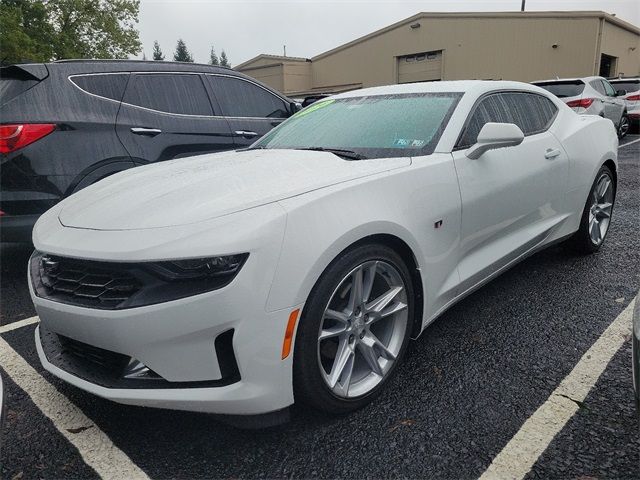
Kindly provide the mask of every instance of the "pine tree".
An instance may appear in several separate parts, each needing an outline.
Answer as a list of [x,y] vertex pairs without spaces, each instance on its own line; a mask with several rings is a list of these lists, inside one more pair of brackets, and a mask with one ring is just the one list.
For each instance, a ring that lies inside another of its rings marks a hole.
[[179,39],[176,46],[176,50],[174,54],[174,60],[180,62],[194,62],[194,59],[191,54],[188,50],[185,43],[182,39]]
[[146,54],[143,50],[142,59],[144,61],[148,60],[147,59]]
[[220,66],[226,67],[230,69],[231,65],[228,60],[226,53],[224,50],[222,50],[220,58]]
[[218,66],[220,63],[217,55],[216,55],[214,47],[212,45],[210,55],[210,59],[209,64]]
[[165,58],[159,44],[157,40],[155,42],[154,40],[153,51],[153,60],[156,61],[163,61]]

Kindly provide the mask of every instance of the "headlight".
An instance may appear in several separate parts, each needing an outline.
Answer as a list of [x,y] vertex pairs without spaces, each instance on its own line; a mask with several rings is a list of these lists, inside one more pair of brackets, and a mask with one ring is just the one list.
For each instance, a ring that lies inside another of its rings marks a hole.
[[106,309],[121,309],[145,306],[179,299],[223,288],[234,279],[248,258],[249,253],[204,258],[151,262],[127,263],[96,261],[55,256],[35,251],[31,259],[30,269],[34,290],[37,296],[59,302],[91,308]]

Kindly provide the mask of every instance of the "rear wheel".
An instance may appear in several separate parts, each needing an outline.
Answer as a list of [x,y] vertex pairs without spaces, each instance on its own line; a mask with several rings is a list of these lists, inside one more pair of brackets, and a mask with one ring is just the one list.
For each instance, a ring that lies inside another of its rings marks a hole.
[[619,123],[618,130],[617,135],[618,133],[618,138],[621,139],[626,136],[629,131],[630,127],[630,125],[628,117],[626,113],[624,113],[621,118]]
[[394,251],[386,246],[373,244],[357,247],[332,263],[323,274],[311,293],[298,328],[294,357],[294,389],[296,400],[330,413],[345,413],[365,405],[378,395],[402,359],[408,342],[414,307],[414,293],[409,272],[402,258]]
[[608,166],[602,166],[598,173],[588,196],[582,216],[579,230],[574,235],[571,239],[571,243],[575,249],[582,253],[593,253],[599,250],[604,242],[609,228],[615,200],[616,188],[613,175]]

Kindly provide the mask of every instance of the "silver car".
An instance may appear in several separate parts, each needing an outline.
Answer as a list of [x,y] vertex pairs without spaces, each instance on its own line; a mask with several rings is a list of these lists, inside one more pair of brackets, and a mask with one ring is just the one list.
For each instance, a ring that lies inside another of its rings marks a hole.
[[623,90],[627,92],[623,99],[626,105],[628,118],[631,124],[640,124],[640,77],[635,77],[633,78],[620,78],[608,80],[617,90]]
[[623,138],[629,131],[629,121],[626,104],[623,98],[627,92],[623,90],[616,90],[604,77],[594,76],[592,77],[538,81],[532,83],[552,93],[562,100],[578,114],[585,114],[598,115],[611,120],[614,124],[617,130],[619,138]]

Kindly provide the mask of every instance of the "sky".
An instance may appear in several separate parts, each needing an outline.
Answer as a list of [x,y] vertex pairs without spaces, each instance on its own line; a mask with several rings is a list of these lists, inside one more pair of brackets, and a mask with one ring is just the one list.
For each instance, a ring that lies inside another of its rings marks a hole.
[[[141,0],[138,28],[146,57],[151,59],[154,39],[158,41],[168,61],[172,58],[178,38],[182,38],[197,62],[207,63],[212,44],[218,55],[224,49],[232,65],[237,65],[261,53],[282,55],[285,44],[287,56],[311,57],[420,12],[493,11],[520,11],[521,0],[452,0],[446,1],[424,0],[358,0],[328,1],[294,0],[286,1],[264,0]],[[526,0],[526,11],[563,10],[603,10],[640,27],[640,0]]]

